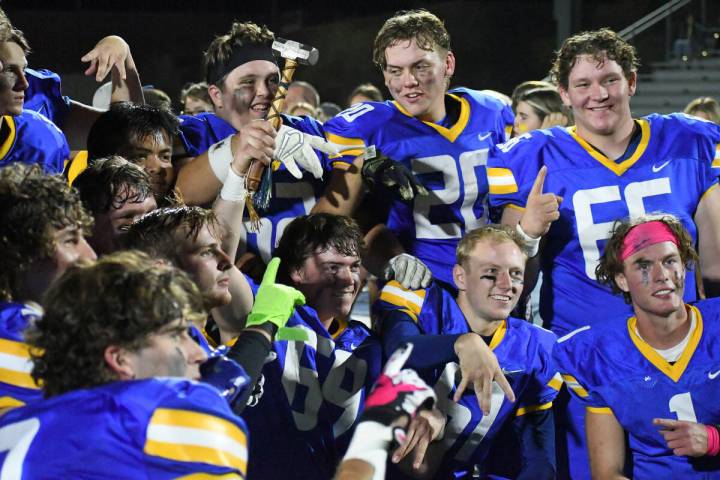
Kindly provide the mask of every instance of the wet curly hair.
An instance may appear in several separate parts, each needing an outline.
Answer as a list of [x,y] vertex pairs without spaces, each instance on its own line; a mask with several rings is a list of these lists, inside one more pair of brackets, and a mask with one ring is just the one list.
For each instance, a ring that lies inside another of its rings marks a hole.
[[78,191],[84,206],[93,216],[107,213],[112,210],[121,208],[127,203],[140,203],[152,194],[150,176],[144,169],[120,156],[113,155],[109,157],[95,160],[90,166],[79,174],[73,183],[73,187]]
[[132,351],[146,346],[150,335],[158,331],[166,325],[179,319],[186,319],[191,322],[204,319],[206,315],[201,295],[194,283],[183,271],[165,264],[159,264],[142,252],[125,251],[108,255],[95,262],[83,261],[68,269],[46,292],[43,304],[46,313],[26,335],[34,365],[31,376],[40,384],[46,397],[50,397],[81,388],[88,388],[117,380],[116,376],[103,359],[105,351],[109,346],[120,346]]
[[550,71],[550,76],[554,82],[567,90],[570,72],[581,55],[590,55],[599,65],[607,59],[617,62],[620,66],[626,79],[630,79],[632,73],[637,71],[640,65],[636,49],[612,30],[607,28],[603,28],[598,30],[581,32],[566,39],[556,55]]
[[121,243],[125,248],[140,250],[147,253],[153,258],[166,260],[179,267],[183,244],[179,239],[178,234],[195,241],[203,227],[208,226],[213,236],[220,240],[223,236],[223,229],[213,211],[197,206],[186,206],[182,205],[157,209],[146,214],[133,223],[121,237]]
[[599,282],[610,287],[614,294],[622,294],[626,303],[631,304],[631,297],[629,293],[621,290],[615,280],[615,276],[624,272],[623,262],[620,258],[624,240],[632,228],[641,224],[653,221],[659,221],[665,223],[677,239],[680,257],[687,270],[691,269],[698,261],[698,256],[694,248],[694,241],[680,221],[674,216],[667,214],[649,214],[630,219],[617,220],[613,225],[610,236],[595,271],[596,277]]
[[298,216],[285,229],[274,254],[282,260],[278,272],[278,278],[282,281],[288,281],[290,272],[296,271],[302,267],[306,260],[319,251],[324,252],[333,247],[338,253],[347,256],[363,256],[365,247],[362,233],[354,220],[345,216],[322,213]]
[[45,174],[40,166],[15,163],[0,169],[0,249],[0,299],[5,301],[20,300],[23,279],[25,275],[35,263],[52,257],[56,248],[54,232],[70,226],[77,226],[84,230],[84,234],[88,235],[94,221],[84,208],[76,191],[71,188],[62,176]]

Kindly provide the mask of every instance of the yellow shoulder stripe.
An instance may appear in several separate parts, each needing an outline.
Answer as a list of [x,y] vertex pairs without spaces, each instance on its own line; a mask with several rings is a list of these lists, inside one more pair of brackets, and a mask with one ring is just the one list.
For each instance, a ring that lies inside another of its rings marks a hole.
[[88,167],[88,150],[82,150],[77,153],[73,159],[68,162],[67,176],[69,185],[72,185],[78,175]]
[[588,397],[588,393],[586,389],[578,382],[576,378],[570,375],[562,375],[562,379],[564,380],[570,390],[571,389],[577,395],[582,398]]
[[423,305],[426,293],[424,289],[418,290],[407,290],[398,282],[394,280],[387,283],[381,292],[380,299],[391,304],[401,307],[411,311],[417,316],[419,315]]
[[0,410],[8,408],[12,408],[19,407],[25,405],[25,403],[15,398],[8,396],[0,397]]
[[0,381],[4,383],[24,388],[35,389],[39,389],[31,375],[33,366],[30,354],[30,346],[24,343],[5,339],[0,339]]
[[0,159],[5,158],[11,149],[15,142],[16,136],[16,127],[15,122],[13,117],[9,115],[4,115],[6,116],[2,116],[2,121],[0,124],[4,122],[4,123],[8,125],[9,130],[8,137],[4,139],[0,145]]
[[146,454],[172,459],[178,461],[205,463],[237,469],[244,474],[247,463],[247,441],[245,433],[235,424],[216,416],[192,411],[172,409],[157,409],[152,416],[146,432],[147,438],[144,450]]
[[195,473],[185,476],[179,477],[175,480],[223,480],[240,479],[244,477],[235,473],[218,474],[202,473]]
[[563,383],[563,381],[562,376],[558,373],[556,373],[550,381],[549,381],[547,385],[551,388],[555,390],[559,391]]
[[506,168],[496,168],[490,167],[486,169],[489,188],[489,193],[494,194],[503,194],[518,192],[518,187],[512,171]]
[[611,408],[607,407],[595,407],[587,406],[586,408],[586,412],[598,414],[608,414],[613,415]]
[[553,404],[552,402],[548,402],[548,403],[540,405],[536,405],[525,407],[518,408],[516,412],[517,417],[530,413],[546,410],[551,408]]

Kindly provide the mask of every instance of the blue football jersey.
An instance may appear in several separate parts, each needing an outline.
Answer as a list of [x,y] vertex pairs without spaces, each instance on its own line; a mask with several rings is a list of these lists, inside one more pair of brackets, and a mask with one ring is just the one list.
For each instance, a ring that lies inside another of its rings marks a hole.
[[60,77],[55,73],[45,69],[37,70],[26,68],[25,75],[28,82],[28,87],[25,93],[24,109],[31,110],[41,114],[57,125],[61,126],[70,109],[70,98],[62,95]]
[[381,345],[364,324],[353,321],[340,323],[332,335],[327,331],[310,307],[297,307],[287,326],[304,328],[309,337],[307,341],[275,341],[272,348],[277,356],[263,367],[264,391],[257,405],[248,407],[242,412],[254,440],[251,444],[249,478],[268,479],[330,479],[346,450],[355,425],[362,411],[366,395],[381,371]]
[[[507,421],[530,412],[551,408],[562,382],[552,359],[552,351],[557,337],[553,333],[522,320],[510,317],[503,322],[493,335],[490,345],[518,400],[513,404],[507,401],[498,385],[494,384],[490,414],[484,417],[473,389],[466,390],[458,404],[453,399],[460,373],[458,362],[450,362],[441,369],[423,370],[418,372],[424,380],[433,385],[438,398],[438,408],[448,415],[444,438],[440,441],[444,456],[437,478],[445,478],[453,473],[472,472],[473,466],[483,463],[495,437]],[[470,329],[453,293],[434,281],[427,289],[412,291],[404,289],[397,281],[391,281],[383,289],[375,308],[381,319],[388,314],[400,312],[416,323],[423,334],[451,334],[468,333]],[[519,465],[523,459],[515,458]]]
[[[505,140],[504,124],[509,108],[494,97],[464,88],[450,90],[448,101],[460,102],[460,113],[455,125],[445,125],[422,121],[413,117],[396,102],[366,102],[354,105],[326,122],[324,126],[328,140],[344,145],[362,147],[375,146],[382,154],[406,166],[431,193],[427,196],[417,196],[411,205],[392,199],[387,226],[398,238],[407,252],[419,258],[428,265],[436,278],[451,283],[456,245],[464,234],[488,222],[487,194],[488,187],[485,169],[489,147]],[[349,163],[363,151],[359,148],[345,152],[345,157]]]
[[668,418],[710,424],[720,423],[720,404],[717,400],[720,378],[716,378],[720,372],[720,298],[698,302],[695,306],[687,306],[689,313],[695,317],[695,325],[688,344],[679,359],[672,364],[663,359],[636,331],[636,318],[610,320],[604,324],[582,327],[560,339],[554,351],[556,361],[571,392],[585,404],[588,411],[600,414],[613,414],[627,433],[633,456],[633,478],[720,478],[720,465],[716,464],[715,476],[708,475],[701,462],[682,456],[674,456],[656,426],[652,425],[653,418]]
[[33,365],[29,351],[30,347],[25,343],[23,335],[26,329],[34,324],[42,315],[42,311],[37,307],[19,303],[1,302],[0,307],[0,408],[15,407],[33,403],[42,399],[42,392],[31,375]]
[[66,138],[59,128],[42,115],[25,109],[19,116],[3,116],[2,130],[7,135],[0,139],[0,168],[15,162],[30,164],[40,164],[46,172],[51,174],[62,173],[66,161],[69,157],[70,151]]
[[214,388],[193,381],[174,379],[149,379],[145,380],[116,382],[94,388],[77,390],[32,405],[11,410],[0,418],[0,463],[4,477],[19,479],[52,478],[126,479],[224,478],[245,478],[247,462],[247,432],[243,421],[233,413]]
[[[621,218],[638,216],[646,213],[663,212],[677,216],[693,237],[698,239],[693,217],[702,196],[718,183],[711,167],[720,134],[720,127],[708,122],[694,121],[680,114],[664,116],[652,115],[639,120],[641,135],[636,147],[620,162],[615,162],[604,156],[575,134],[574,127],[532,131],[496,147],[489,157],[490,204],[499,207],[510,205],[524,207],[528,194],[541,167],[548,167],[544,190],[564,197],[560,207],[560,218],[551,225],[540,260],[543,278],[540,296],[540,314],[546,326],[561,336],[587,323],[603,322],[607,318],[630,315],[630,309],[621,296],[612,294],[610,290],[596,281],[595,270],[614,221]],[[694,274],[687,276],[686,301],[695,299]]]
[[[273,173],[272,194],[268,210],[259,213],[261,217],[259,230],[255,231],[251,226],[246,214],[245,230],[247,237],[241,241],[241,245],[246,245],[247,250],[260,256],[265,262],[269,262],[286,226],[296,217],[310,213],[317,200],[323,193],[332,168],[348,168],[344,159],[329,160],[325,154],[316,150],[324,170],[323,179],[316,179],[309,173],[302,170],[303,178],[297,179],[288,172],[284,165],[277,161],[272,162]],[[189,156],[196,156],[208,150],[210,146],[237,132],[234,127],[213,113],[202,113],[195,116],[180,115],[180,137]],[[322,126],[315,120],[309,117],[296,117],[283,115],[283,124],[312,135],[324,137]]]

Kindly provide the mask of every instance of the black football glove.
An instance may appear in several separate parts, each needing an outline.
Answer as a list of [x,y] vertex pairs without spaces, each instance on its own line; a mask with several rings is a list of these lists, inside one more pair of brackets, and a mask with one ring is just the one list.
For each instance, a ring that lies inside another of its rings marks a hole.
[[388,192],[392,196],[399,200],[408,203],[412,202],[416,195],[428,195],[428,192],[424,186],[420,184],[412,172],[402,164],[387,157],[376,151],[374,157],[365,159],[362,168],[362,178],[368,190],[378,193]]

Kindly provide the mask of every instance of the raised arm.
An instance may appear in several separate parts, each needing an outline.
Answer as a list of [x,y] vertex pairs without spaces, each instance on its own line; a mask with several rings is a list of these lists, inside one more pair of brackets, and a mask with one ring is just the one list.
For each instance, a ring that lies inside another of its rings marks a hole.
[[[84,75],[94,75],[97,82],[102,82],[111,73],[112,86],[111,103],[125,101],[144,103],[144,98],[138,72],[131,53],[129,45],[119,36],[112,35],[103,38],[87,53],[80,60],[90,63]],[[87,135],[93,124],[104,110],[72,100],[69,113],[62,126],[72,150],[78,150],[85,149],[86,145]]]

